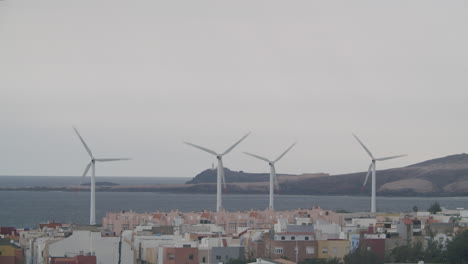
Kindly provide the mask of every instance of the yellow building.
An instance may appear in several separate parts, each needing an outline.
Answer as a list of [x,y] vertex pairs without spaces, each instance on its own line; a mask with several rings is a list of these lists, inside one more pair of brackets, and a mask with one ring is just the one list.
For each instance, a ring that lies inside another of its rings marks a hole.
[[0,238],[0,263],[3,264],[18,264],[23,263],[23,250],[18,246],[12,243],[11,243],[9,239],[4,239]]
[[345,255],[349,253],[350,249],[350,242],[351,241],[347,240],[333,239],[335,240],[321,240],[317,241],[318,243],[318,258],[321,259],[337,258],[342,259]]

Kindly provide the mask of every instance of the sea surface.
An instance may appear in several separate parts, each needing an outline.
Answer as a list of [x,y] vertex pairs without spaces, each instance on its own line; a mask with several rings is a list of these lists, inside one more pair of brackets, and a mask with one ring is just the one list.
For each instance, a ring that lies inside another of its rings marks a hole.
[[[48,221],[82,224],[89,224],[89,214],[90,192],[54,192],[0,191],[0,226],[33,227]],[[181,194],[138,192],[96,192],[96,208],[97,222],[100,223],[106,212],[129,211],[144,212],[169,211],[175,209],[186,212],[188,211],[215,210],[216,194]],[[317,205],[325,209],[336,210],[342,209],[353,212],[362,212],[369,211],[370,205],[370,197],[358,196],[321,196],[299,195],[275,195],[275,209],[280,210],[288,210],[300,208],[310,208]],[[444,207],[452,209],[459,208],[468,208],[468,197],[377,197],[377,211],[394,212],[410,212],[415,205],[421,210],[426,210],[433,202],[437,201]],[[231,211],[258,209],[265,209],[268,204],[268,195],[255,195],[223,194],[224,209]],[[155,178],[133,177],[100,177],[99,181],[111,181],[122,185],[165,184],[183,183],[189,179],[185,178]],[[77,177],[40,177],[43,179],[32,179],[44,184],[53,185],[46,181],[61,182],[57,185],[68,185],[67,180],[76,184]],[[0,176],[0,187],[6,182],[12,186],[20,186],[14,180]],[[21,186],[41,186],[29,180],[27,184]],[[74,178],[74,180],[61,178]],[[27,176],[33,178],[38,176]]]
[[[79,185],[81,181],[82,176],[0,176],[0,187],[16,187],[39,186],[62,186]],[[147,185],[170,184],[184,184],[192,178],[186,177],[115,177],[101,176],[96,178],[96,182],[110,182],[125,186],[128,185]],[[90,182],[90,178],[88,175],[83,182],[84,183]]]

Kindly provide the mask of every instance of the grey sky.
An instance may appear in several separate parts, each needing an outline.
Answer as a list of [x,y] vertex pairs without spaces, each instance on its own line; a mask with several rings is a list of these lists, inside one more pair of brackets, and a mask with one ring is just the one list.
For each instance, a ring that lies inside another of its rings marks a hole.
[[224,159],[225,167],[237,170],[268,172],[268,166],[239,152],[246,151],[274,158],[295,140],[299,143],[277,166],[278,172],[298,173],[313,172],[341,173],[366,170],[369,162],[367,156],[351,135],[354,131],[377,156],[407,153],[409,157],[379,163],[377,169],[408,165],[431,158],[465,152],[468,148],[468,105],[468,5],[466,1],[118,1],[59,1],[4,0],[0,4],[0,175],[80,175],[88,161],[87,155],[71,127],[76,125],[96,156],[115,157],[133,157],[134,161],[99,164],[96,175],[123,176],[192,176],[211,165],[216,160],[208,154],[182,144],[185,140],[222,152],[249,130],[252,134]]

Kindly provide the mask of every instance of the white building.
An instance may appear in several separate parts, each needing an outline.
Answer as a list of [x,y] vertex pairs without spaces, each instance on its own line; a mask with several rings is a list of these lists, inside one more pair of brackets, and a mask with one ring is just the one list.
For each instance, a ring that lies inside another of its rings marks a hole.
[[[62,256],[73,257],[79,255],[88,255],[86,254],[96,255],[97,263],[104,264],[113,264],[118,262],[119,256],[119,247],[120,237],[110,236],[102,236],[100,232],[94,232],[86,230],[75,230],[72,235],[62,240],[50,244],[48,250],[48,255],[51,257],[64,257]],[[121,263],[133,263],[133,259],[131,249],[129,244],[122,241],[120,253]]]

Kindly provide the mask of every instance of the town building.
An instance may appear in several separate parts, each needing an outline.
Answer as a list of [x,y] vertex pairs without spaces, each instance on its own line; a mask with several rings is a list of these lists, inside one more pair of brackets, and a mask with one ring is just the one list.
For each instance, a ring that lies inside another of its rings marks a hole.
[[24,262],[23,254],[23,250],[21,247],[14,243],[9,239],[0,238],[0,263],[3,264],[23,264]]

